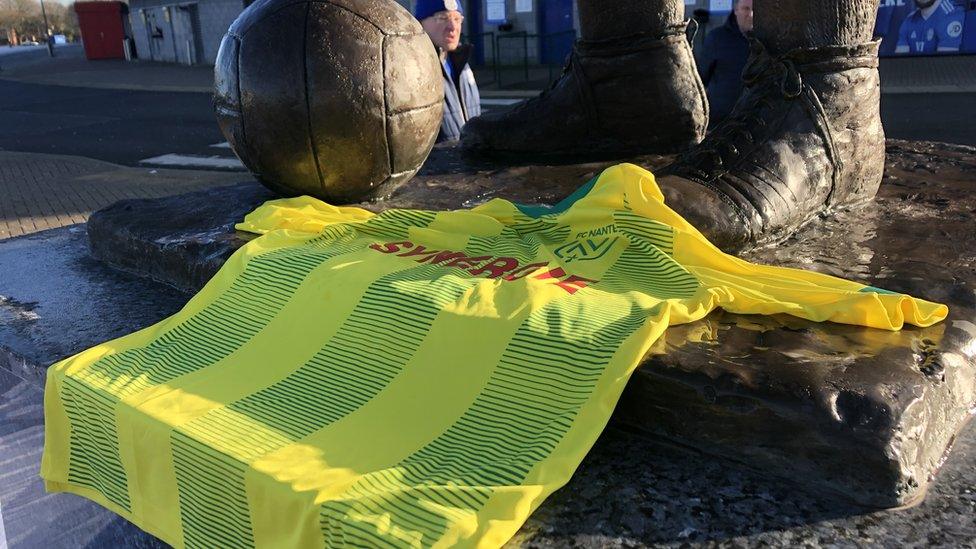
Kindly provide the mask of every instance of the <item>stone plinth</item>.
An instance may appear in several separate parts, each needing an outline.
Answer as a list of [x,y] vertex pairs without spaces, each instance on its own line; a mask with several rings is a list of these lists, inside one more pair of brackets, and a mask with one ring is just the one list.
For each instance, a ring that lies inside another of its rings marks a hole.
[[46,368],[56,361],[108,340],[122,336],[157,322],[179,310],[190,297],[186,294],[115,270],[92,258],[86,243],[85,225],[80,224],[0,241],[0,367],[40,388],[44,385]]
[[[745,254],[752,261],[816,270],[949,304],[952,316],[944,325],[892,333],[834,324],[817,324],[786,317],[738,316],[719,312],[702,321],[669,330],[636,374],[615,413],[617,423],[787,478],[866,506],[895,507],[919,500],[976,402],[976,149],[923,143],[889,142],[887,175],[877,200],[859,209],[837,212],[814,222],[788,241]],[[100,259],[184,289],[197,289],[246,238],[231,231],[232,224],[268,197],[254,184],[152,201],[123,201],[92,216],[89,226],[93,250]],[[470,207],[496,196],[531,203],[553,203],[568,194],[607,165],[494,167],[464,163],[452,149],[438,149],[424,172],[386,201],[362,205],[368,208],[417,207],[431,209]],[[635,161],[652,169],[667,159],[649,156]]]

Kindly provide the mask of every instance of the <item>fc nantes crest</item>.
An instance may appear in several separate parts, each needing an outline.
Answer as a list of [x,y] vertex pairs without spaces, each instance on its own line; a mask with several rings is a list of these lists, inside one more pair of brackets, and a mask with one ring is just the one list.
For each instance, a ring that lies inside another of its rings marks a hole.
[[588,238],[575,241],[566,244],[554,250],[554,254],[560,259],[568,263],[576,261],[588,261],[600,259],[610,251],[619,237],[613,235],[612,237],[596,238]]
[[617,233],[617,228],[615,224],[610,224],[596,229],[577,232],[574,240],[557,248],[553,251],[554,255],[564,262],[569,263],[577,261],[591,261],[598,260],[607,255],[621,238]]

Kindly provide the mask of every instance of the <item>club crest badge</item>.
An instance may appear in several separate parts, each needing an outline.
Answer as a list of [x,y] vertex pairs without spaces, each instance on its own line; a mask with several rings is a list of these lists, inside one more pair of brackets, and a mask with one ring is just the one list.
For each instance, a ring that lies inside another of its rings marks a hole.
[[617,236],[607,238],[589,238],[571,242],[560,247],[554,250],[554,254],[560,259],[568,263],[576,261],[590,261],[599,259],[605,255],[610,251],[617,240]]
[[949,25],[947,29],[947,36],[954,38],[958,38],[962,34],[963,30],[963,26],[961,22],[957,21],[952,21]]

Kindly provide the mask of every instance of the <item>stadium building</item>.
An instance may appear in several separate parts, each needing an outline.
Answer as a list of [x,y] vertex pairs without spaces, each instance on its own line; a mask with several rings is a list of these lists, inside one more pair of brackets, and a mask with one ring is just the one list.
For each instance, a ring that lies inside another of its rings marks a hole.
[[[465,12],[464,40],[474,46],[473,64],[480,67],[480,71],[510,82],[536,80],[541,69],[555,75],[569,53],[578,34],[579,24],[575,0],[460,0]],[[141,59],[188,64],[213,64],[223,32],[252,0],[129,0],[129,14],[136,55]],[[976,54],[976,0],[937,0],[930,6],[920,9],[916,3],[927,0],[881,0],[876,35],[882,39],[882,56],[918,56]],[[695,43],[700,43],[707,31],[723,23],[731,10],[734,0],[685,0],[686,16],[699,22]],[[415,0],[396,0],[410,10]]]

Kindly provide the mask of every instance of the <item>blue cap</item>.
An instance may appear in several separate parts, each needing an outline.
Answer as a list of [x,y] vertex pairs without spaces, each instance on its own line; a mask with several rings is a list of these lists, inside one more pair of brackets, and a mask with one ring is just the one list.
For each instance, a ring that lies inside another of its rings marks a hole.
[[414,16],[421,21],[437,13],[444,11],[457,11],[463,14],[463,9],[460,0],[417,0],[414,10]]

